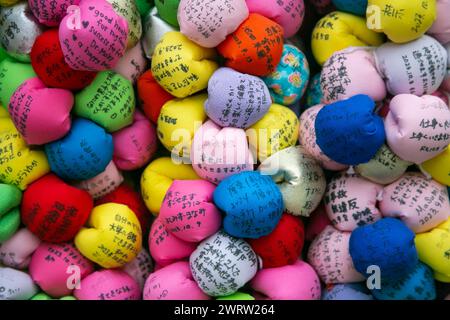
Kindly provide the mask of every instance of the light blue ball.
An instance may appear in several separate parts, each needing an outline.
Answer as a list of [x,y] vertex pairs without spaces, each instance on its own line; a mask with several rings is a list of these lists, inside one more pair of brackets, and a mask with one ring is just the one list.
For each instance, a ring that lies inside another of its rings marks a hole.
[[321,74],[320,72],[316,74],[310,79],[310,81],[306,94],[306,105],[307,105],[305,109],[312,107],[321,103],[323,96],[323,94],[321,89],[320,80]]
[[111,135],[107,133],[104,129],[93,122],[85,119],[80,118],[73,121],[70,132],[64,137],[45,146],[45,151],[52,171],[63,179],[70,180],[84,180],[92,178],[104,171],[107,166],[112,159],[113,153],[113,140]]
[[256,239],[266,235],[272,232],[278,224],[284,209],[282,194],[279,189],[270,176],[262,175],[256,171],[248,171],[233,175],[223,180],[216,188],[213,196],[215,205],[225,213],[223,224],[223,228],[229,235],[240,238],[249,238]]
[[332,0],[332,1],[336,8],[340,11],[351,13],[360,16],[365,16],[367,7],[368,5],[368,0]]
[[285,44],[283,47],[283,51],[281,59],[275,71],[271,74],[263,79],[269,89],[273,102],[279,104],[286,106],[293,105],[301,99],[305,92],[307,87],[310,74],[308,61],[303,52],[293,45]]

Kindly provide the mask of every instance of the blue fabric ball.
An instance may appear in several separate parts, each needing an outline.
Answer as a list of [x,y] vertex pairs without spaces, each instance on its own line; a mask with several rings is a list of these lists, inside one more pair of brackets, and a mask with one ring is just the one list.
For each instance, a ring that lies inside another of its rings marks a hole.
[[306,105],[304,109],[306,110],[310,107],[320,104],[322,100],[323,96],[323,95],[320,82],[321,74],[320,72],[316,74],[310,79],[310,81],[306,94]]
[[436,288],[432,270],[420,261],[412,271],[404,277],[396,281],[383,281],[380,288],[372,290],[372,293],[375,298],[379,300],[432,300],[436,299]]
[[382,279],[391,281],[400,279],[413,271],[418,262],[418,257],[414,241],[415,235],[404,223],[399,220],[392,218],[383,218],[375,223],[357,228],[352,233],[350,238],[349,249],[352,260],[357,271],[364,275],[368,275],[366,270],[370,266],[379,266]]
[[332,1],[336,8],[340,11],[351,13],[360,16],[365,16],[367,7],[368,5],[368,0],[332,0]]
[[64,137],[45,146],[45,151],[52,171],[62,178],[69,180],[83,180],[92,178],[104,171],[107,166],[112,159],[113,153],[113,140],[111,135],[107,133],[104,129],[93,122],[85,119],[80,118],[73,121],[70,132]]
[[223,180],[216,188],[213,196],[216,206],[225,213],[223,224],[224,230],[232,236],[242,238],[249,238],[256,239],[271,233],[277,225],[280,219],[284,209],[282,194],[277,186],[273,181],[270,176],[262,175],[258,172],[254,171],[248,171],[233,175]]
[[325,290],[322,296],[322,300],[373,300],[373,298],[369,291],[364,284],[358,283],[350,283],[348,284],[341,284],[333,285]]
[[319,111],[315,122],[316,138],[316,142],[325,155],[336,162],[349,165],[356,165],[367,162],[373,158],[385,141],[385,133],[383,119],[374,113],[375,103],[368,95],[356,95],[351,98],[330,104],[325,106]]
[[302,97],[306,90],[310,74],[309,65],[306,57],[303,52],[293,45],[285,44],[283,47],[283,51],[281,59],[275,71],[263,79],[269,89],[273,102],[279,104],[286,106],[289,106],[299,101]]

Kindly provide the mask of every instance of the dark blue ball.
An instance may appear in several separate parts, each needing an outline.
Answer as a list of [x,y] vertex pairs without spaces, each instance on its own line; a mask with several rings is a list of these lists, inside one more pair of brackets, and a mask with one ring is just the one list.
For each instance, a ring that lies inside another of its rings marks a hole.
[[379,267],[381,279],[393,281],[403,278],[414,270],[418,262],[418,257],[414,241],[415,235],[404,223],[399,220],[392,218],[383,218],[375,223],[357,228],[352,233],[350,238],[349,249],[352,260],[357,271],[366,276],[370,276],[367,271],[369,266],[374,266]]

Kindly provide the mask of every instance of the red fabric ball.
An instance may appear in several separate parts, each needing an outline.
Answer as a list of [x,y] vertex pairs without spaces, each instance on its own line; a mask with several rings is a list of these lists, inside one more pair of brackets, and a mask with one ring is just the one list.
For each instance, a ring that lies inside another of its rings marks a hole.
[[274,231],[268,235],[257,239],[247,240],[253,249],[263,260],[263,268],[271,268],[280,267],[291,264],[297,261],[300,256],[304,243],[304,226],[302,221],[298,218],[289,214],[284,213]]
[[142,108],[145,114],[152,122],[156,124],[160,113],[161,109],[165,103],[176,98],[166,91],[157,83],[152,74],[151,70],[147,70],[137,81],[137,88],[138,96],[140,100]]
[[217,48],[218,52],[226,59],[226,66],[234,69],[237,71],[257,76],[267,76],[275,70],[280,61],[282,56],[284,39],[283,36],[284,32],[282,27],[273,21],[259,14],[251,13],[247,19],[240,25],[238,29],[227,37]]
[[125,184],[121,184],[119,187],[110,193],[102,197],[95,202],[96,206],[107,203],[116,203],[126,205],[134,212],[140,223],[144,234],[148,231],[151,223],[150,220],[150,214],[147,209],[139,193],[129,186]]
[[69,185],[53,174],[48,174],[31,184],[24,193],[21,208],[21,214],[22,220],[29,230],[42,240],[47,242],[58,243],[71,241],[87,221],[93,208],[93,200],[89,193],[83,190],[78,189]]
[[322,203],[311,215],[307,223],[305,237],[307,241],[312,241],[329,225],[331,225],[331,222],[329,218]]
[[79,90],[89,85],[98,73],[94,72],[73,70],[65,61],[59,40],[58,29],[50,29],[37,37],[30,53],[31,63],[34,70],[40,79],[49,87],[61,88],[71,90]]

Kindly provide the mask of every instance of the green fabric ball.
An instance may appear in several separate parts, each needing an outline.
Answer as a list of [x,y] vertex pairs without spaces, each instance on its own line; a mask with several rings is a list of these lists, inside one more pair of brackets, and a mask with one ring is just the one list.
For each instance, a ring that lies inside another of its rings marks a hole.
[[39,293],[33,296],[30,300],[52,300],[54,299],[50,296],[42,292],[40,293]]
[[37,76],[32,67],[31,64],[22,63],[15,61],[10,58],[7,58],[0,62],[0,103],[3,107],[7,108],[9,104],[11,98],[17,88],[26,80]]
[[0,62],[7,58],[8,57],[7,53],[4,49],[4,48],[0,46]]
[[149,0],[135,0],[136,6],[141,16],[142,17],[146,17],[154,5],[153,1]]
[[31,298],[30,300],[77,300],[76,298],[72,296],[68,296],[62,297],[58,299],[55,299],[43,292],[40,292]]
[[131,124],[133,120],[133,116],[135,109],[135,98],[132,83],[120,75],[112,71],[104,71],[99,73],[91,84],[78,93],[75,97],[75,104],[74,111],[75,115],[91,120],[104,128],[109,132],[115,132]]
[[177,18],[178,7],[180,2],[180,0],[155,0],[155,5],[157,8],[159,16],[165,21],[171,25],[175,27],[179,28],[179,24]]
[[240,292],[236,292],[236,293],[226,296],[218,297],[217,300],[255,300],[255,298],[249,294]]
[[21,190],[19,189],[15,186],[7,184],[0,184],[0,217],[11,210],[12,209],[20,205],[21,204],[22,194]]
[[19,227],[21,222],[20,211],[18,207],[3,215],[0,219],[0,243],[3,243],[13,236],[16,231],[17,231]]

